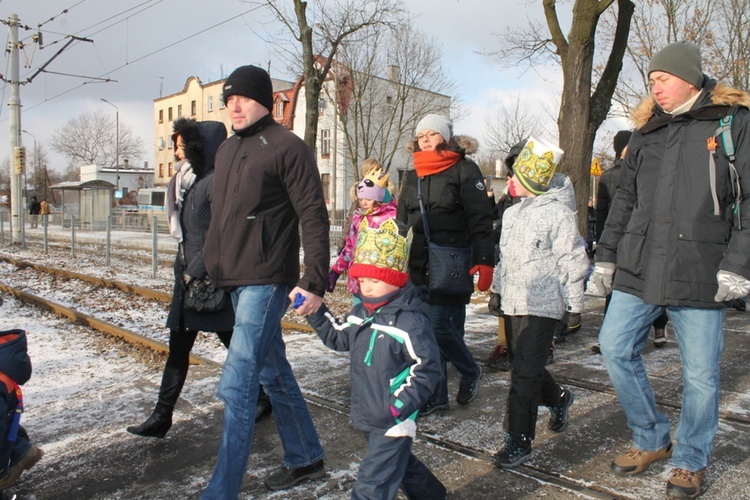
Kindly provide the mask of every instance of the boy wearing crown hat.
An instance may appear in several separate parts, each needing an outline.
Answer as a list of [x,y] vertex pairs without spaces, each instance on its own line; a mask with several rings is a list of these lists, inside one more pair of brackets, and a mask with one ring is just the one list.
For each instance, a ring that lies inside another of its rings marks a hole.
[[432,394],[440,376],[439,352],[429,317],[429,306],[421,299],[417,290],[408,280],[407,263],[412,235],[406,238],[399,234],[399,227],[394,219],[388,219],[377,228],[370,228],[362,221],[349,274],[360,281],[358,296],[361,302],[356,304],[344,322],[340,324],[323,304],[319,310],[306,318],[325,344],[336,351],[349,351],[351,355],[351,402],[350,421],[353,426],[363,431],[368,442],[368,452],[361,464],[352,493],[352,498],[395,498],[400,487],[409,498],[443,499],[446,495],[446,488],[411,452],[412,441],[416,434],[416,420],[419,410]]
[[504,468],[515,467],[531,458],[531,443],[534,438],[539,403],[549,407],[550,416],[548,427],[554,432],[562,432],[568,424],[568,409],[573,401],[573,394],[556,383],[545,367],[556,326],[565,313],[581,313],[583,306],[584,281],[589,265],[584,243],[578,232],[575,211],[575,197],[572,184],[567,176],[554,173],[563,152],[531,137],[521,151],[513,166],[514,176],[509,179],[511,195],[522,200],[505,210],[502,226],[499,260],[495,268],[492,291],[500,294],[502,311],[506,319],[506,333],[511,363],[511,381],[504,424],[507,433],[504,446],[494,457],[495,465]]
[[[388,186],[389,173],[383,173],[382,166],[376,161],[378,166],[369,171],[355,189],[358,200],[358,208],[354,211],[345,243],[336,260],[331,267],[327,288],[327,292],[333,292],[336,282],[341,274],[347,271],[351,267],[360,226],[364,220],[369,228],[377,228],[383,221],[395,218],[397,211],[396,200],[389,195]],[[347,291],[355,295],[359,290],[359,284],[356,278],[349,275],[347,282]]]

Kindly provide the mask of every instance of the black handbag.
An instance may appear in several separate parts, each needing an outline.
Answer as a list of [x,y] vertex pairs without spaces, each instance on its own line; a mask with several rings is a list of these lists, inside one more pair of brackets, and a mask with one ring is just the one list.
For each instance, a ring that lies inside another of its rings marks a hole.
[[417,185],[418,199],[422,217],[424,234],[427,243],[428,261],[427,283],[429,292],[442,295],[471,295],[474,289],[473,277],[469,274],[472,260],[472,246],[462,247],[455,247],[440,245],[431,241],[429,228],[422,198],[421,178],[417,178]]
[[222,311],[226,306],[225,291],[215,286],[213,282],[208,276],[203,279],[194,279],[189,282],[185,290],[184,305],[186,310],[205,313]]

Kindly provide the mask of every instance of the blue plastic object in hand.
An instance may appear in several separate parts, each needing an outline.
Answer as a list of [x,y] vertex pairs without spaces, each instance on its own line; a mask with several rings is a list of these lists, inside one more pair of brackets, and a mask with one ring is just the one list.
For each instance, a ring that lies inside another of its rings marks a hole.
[[301,306],[304,302],[305,300],[305,296],[298,292],[294,297],[293,308],[296,309]]

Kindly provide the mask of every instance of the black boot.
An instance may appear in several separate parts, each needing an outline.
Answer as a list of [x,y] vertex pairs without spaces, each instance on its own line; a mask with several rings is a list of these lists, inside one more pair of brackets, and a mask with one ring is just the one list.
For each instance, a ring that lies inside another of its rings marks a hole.
[[262,384],[259,388],[259,397],[258,397],[255,415],[255,422],[259,421],[272,413],[272,407],[270,399],[264,390]]
[[127,431],[133,434],[148,437],[164,438],[171,427],[173,409],[180,394],[186,378],[187,370],[171,367],[165,367],[163,375],[157,404],[152,414],[145,422],[138,426],[133,426],[127,427]]

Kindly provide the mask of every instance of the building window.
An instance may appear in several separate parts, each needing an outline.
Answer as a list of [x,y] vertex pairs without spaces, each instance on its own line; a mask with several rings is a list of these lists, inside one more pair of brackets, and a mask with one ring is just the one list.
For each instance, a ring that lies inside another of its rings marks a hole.
[[330,174],[324,173],[326,174],[321,174],[321,178],[324,195],[324,199],[326,203],[329,203],[330,183]]
[[330,129],[321,129],[321,156],[330,156]]
[[160,109],[158,115],[158,121],[159,123],[163,123],[164,119],[164,110],[162,109]]
[[194,100],[192,101],[191,102],[191,116],[195,116],[197,113],[196,101]]
[[164,176],[164,164],[162,163],[160,163],[158,169],[158,176],[161,178],[165,177]]
[[183,116],[183,109],[182,104],[179,104],[177,107],[177,117],[179,118]]
[[225,103],[223,99],[223,96],[220,96],[219,99],[219,109],[225,109]]
[[173,121],[173,109],[174,108],[170,107],[168,109],[168,120],[169,122]]
[[277,117],[281,117],[283,116],[284,108],[284,103],[280,98],[276,103],[276,109],[275,113]]
[[172,136],[170,136],[168,142],[168,149],[170,149],[170,150],[174,148],[174,142]]
[[213,96],[209,96],[207,102],[207,110],[208,112],[212,112],[213,110]]
[[158,142],[158,146],[159,150],[163,150],[165,145],[165,142],[163,137],[159,137]]
[[174,167],[173,162],[169,162],[168,165],[168,176],[171,178],[173,176],[174,172]]

